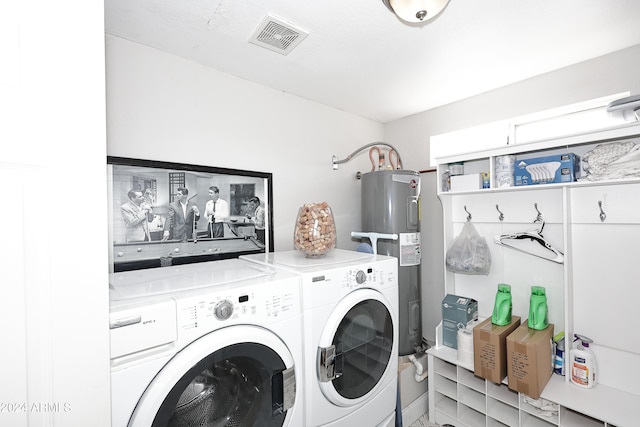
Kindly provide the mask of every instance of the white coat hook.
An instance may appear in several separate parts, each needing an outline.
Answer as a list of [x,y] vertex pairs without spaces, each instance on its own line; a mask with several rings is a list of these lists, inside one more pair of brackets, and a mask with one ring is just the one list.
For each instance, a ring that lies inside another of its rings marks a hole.
[[499,213],[500,214],[498,218],[500,222],[504,220],[504,215],[500,210],[498,204],[496,204],[496,209]]
[[465,212],[468,214],[467,217],[467,221],[471,221],[472,217],[472,216],[468,210],[467,209],[466,204],[464,207]]
[[599,213],[600,219],[603,223],[604,222],[606,218],[606,214],[603,210],[602,205],[602,201],[598,201],[598,205],[600,210],[600,215]]
[[537,203],[534,203],[534,207],[537,212],[537,216],[535,221],[533,222],[542,222],[543,218],[542,214],[541,213],[538,208]]

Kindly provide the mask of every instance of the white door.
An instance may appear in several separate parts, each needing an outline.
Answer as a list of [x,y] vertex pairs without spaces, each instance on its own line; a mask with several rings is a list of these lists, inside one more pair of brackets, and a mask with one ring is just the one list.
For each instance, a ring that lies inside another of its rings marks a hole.
[[268,426],[289,426],[288,410],[295,404],[295,375],[293,358],[286,346],[278,337],[262,328],[242,325],[225,328],[203,336],[180,351],[164,366],[145,391],[139,402],[129,423],[129,427],[156,426],[168,427],[209,425],[214,426],[245,426],[249,427]]
[[350,406],[355,405],[366,399],[377,390],[389,367],[395,339],[393,320],[391,316],[392,309],[382,294],[370,289],[361,289],[351,293],[338,303],[325,325],[319,341],[317,372],[321,390],[328,400],[339,406]]

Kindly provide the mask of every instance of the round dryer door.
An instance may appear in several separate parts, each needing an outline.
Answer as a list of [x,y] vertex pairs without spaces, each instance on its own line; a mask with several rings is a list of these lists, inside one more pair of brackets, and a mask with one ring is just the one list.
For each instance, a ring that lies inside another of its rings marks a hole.
[[287,411],[292,408],[295,401],[295,376],[292,357],[284,343],[274,335],[260,328],[249,326],[232,326],[206,335],[192,343],[176,354],[161,370],[148,387],[139,402],[129,423],[129,427],[148,426],[156,427],[219,426],[287,426]]
[[396,339],[390,306],[382,294],[370,289],[361,289],[348,294],[337,306],[328,320],[321,335],[318,352],[318,376],[321,390],[328,400],[339,406],[351,406],[367,399],[377,389],[388,370]]

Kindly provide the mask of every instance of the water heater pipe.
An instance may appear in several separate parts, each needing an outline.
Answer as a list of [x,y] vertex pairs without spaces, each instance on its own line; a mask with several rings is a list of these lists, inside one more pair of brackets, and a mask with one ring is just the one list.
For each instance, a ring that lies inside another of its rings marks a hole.
[[398,165],[401,165],[401,161],[399,153],[397,149],[396,149],[390,144],[383,142],[374,142],[365,145],[359,148],[352,153],[344,159],[338,160],[336,156],[332,156],[332,164],[333,170],[337,170],[339,164],[345,163],[349,161],[357,154],[361,151],[365,149],[373,146],[380,145],[386,146],[392,149],[396,153],[398,160]]
[[422,361],[413,354],[412,354],[407,358],[415,365],[416,369],[415,377],[414,378],[416,382],[422,382],[427,376],[424,367],[422,360],[426,362],[424,359],[428,356],[426,354],[422,354],[420,358]]

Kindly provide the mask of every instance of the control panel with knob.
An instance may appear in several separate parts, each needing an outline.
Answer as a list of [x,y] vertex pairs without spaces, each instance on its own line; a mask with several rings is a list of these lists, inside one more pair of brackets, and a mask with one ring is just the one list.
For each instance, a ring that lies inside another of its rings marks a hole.
[[214,308],[214,316],[219,320],[226,320],[230,318],[233,313],[233,304],[230,300],[225,299],[216,304]]
[[361,270],[359,270],[356,274],[356,281],[358,284],[362,284],[366,282],[367,280],[367,276],[365,272]]

